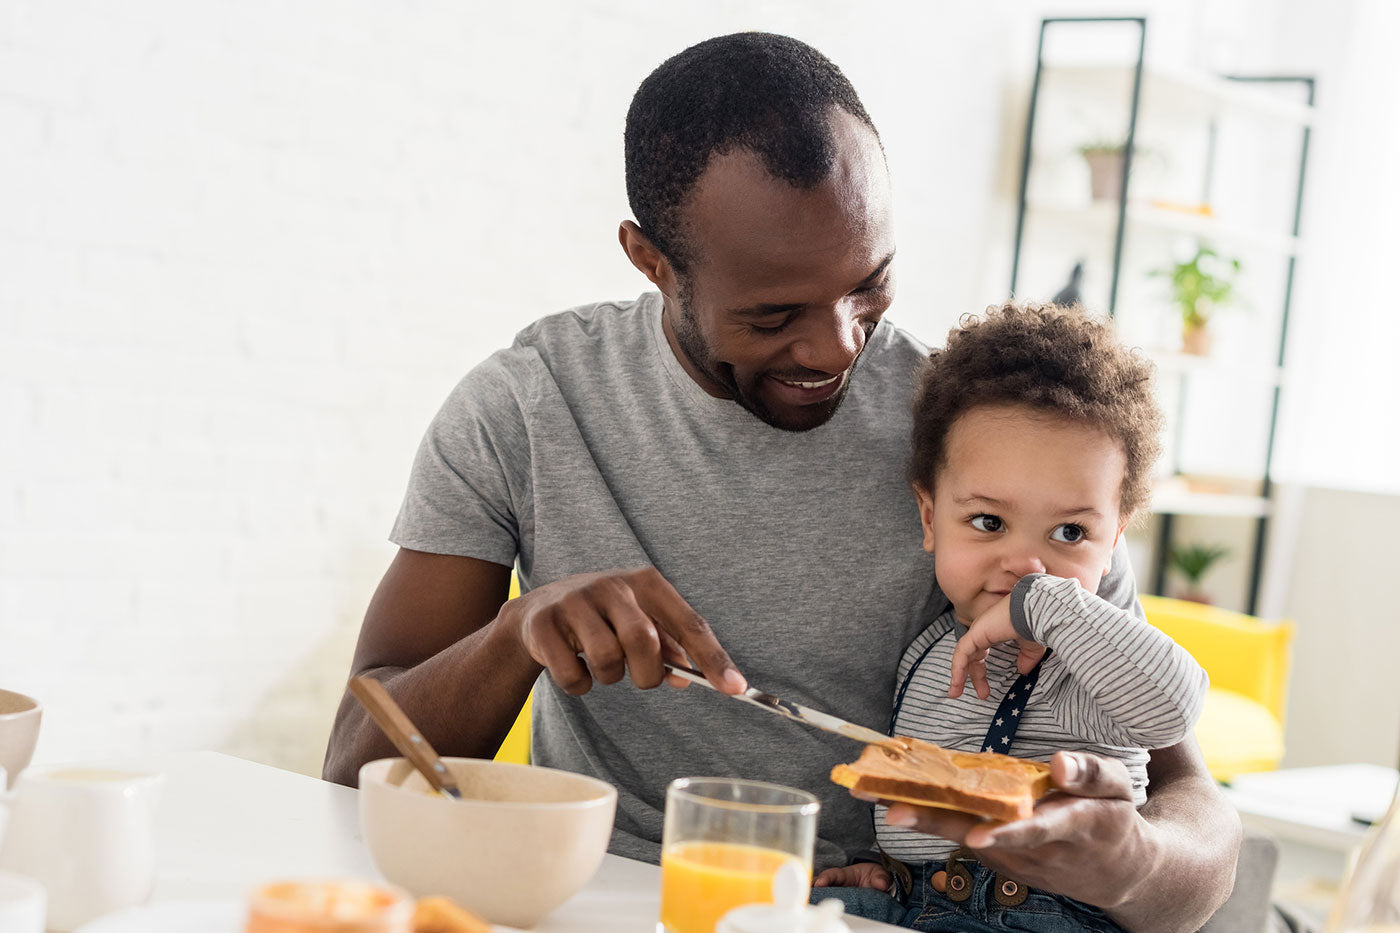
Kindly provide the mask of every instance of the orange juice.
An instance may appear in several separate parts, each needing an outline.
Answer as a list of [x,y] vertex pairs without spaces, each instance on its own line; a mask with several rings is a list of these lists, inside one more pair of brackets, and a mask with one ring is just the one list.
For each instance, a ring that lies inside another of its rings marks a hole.
[[740,844],[705,842],[686,842],[673,845],[663,850],[661,858],[662,881],[661,920],[668,933],[712,933],[721,917],[735,907],[746,904],[771,903],[773,877],[785,862],[798,860],[794,855],[778,850]]

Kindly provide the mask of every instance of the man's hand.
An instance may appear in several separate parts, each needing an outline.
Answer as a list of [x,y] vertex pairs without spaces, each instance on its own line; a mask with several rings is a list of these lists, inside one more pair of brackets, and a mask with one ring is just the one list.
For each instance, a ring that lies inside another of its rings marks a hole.
[[663,660],[687,665],[687,655],[717,689],[733,694],[744,691],[747,683],[712,633],[708,624],[654,567],[573,576],[537,588],[503,605],[499,618],[515,631],[528,654],[570,695],[586,694],[595,680],[610,685],[629,675],[634,685],[646,690],[657,686],[665,679],[674,686],[685,687],[686,681],[665,675]]
[[1128,773],[1122,762],[1085,753],[1058,752],[1051,761],[1052,781],[1060,792],[1046,796],[1037,805],[1032,817],[1009,823],[989,823],[973,816],[943,809],[917,807],[901,803],[892,804],[886,815],[887,822],[946,838],[971,848],[983,864],[1036,888],[1055,892],[1107,909],[1134,898],[1137,886],[1150,882],[1154,869],[1146,836],[1151,829],[1134,807]]
[[1019,673],[1028,674],[1045,654],[1045,646],[1023,639],[1015,629],[1010,616],[1010,595],[1007,595],[975,619],[958,641],[953,655],[948,697],[955,698],[961,696],[966,682],[970,675],[977,696],[985,700],[991,695],[986,676],[986,659],[991,646],[1005,642],[1017,640],[1019,647],[1017,667]]
[[890,891],[892,880],[890,873],[880,865],[868,862],[863,862],[844,867],[827,868],[812,881],[812,887],[859,887],[872,888],[883,891]]

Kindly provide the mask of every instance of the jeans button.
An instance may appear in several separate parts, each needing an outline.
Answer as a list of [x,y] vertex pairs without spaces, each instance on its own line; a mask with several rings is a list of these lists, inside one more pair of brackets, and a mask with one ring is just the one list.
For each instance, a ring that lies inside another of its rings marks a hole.
[[1025,901],[1028,895],[1028,889],[1023,883],[998,875],[995,879],[993,891],[995,900],[1003,906],[1008,907],[1018,906]]
[[947,889],[946,896],[951,900],[958,903],[965,901],[972,896],[973,882],[972,876],[967,867],[959,862],[950,860],[947,869]]

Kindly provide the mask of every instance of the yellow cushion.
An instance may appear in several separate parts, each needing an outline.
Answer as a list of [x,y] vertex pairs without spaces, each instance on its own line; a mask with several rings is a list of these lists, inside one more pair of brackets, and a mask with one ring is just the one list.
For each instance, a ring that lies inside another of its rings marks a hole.
[[1211,687],[1205,696],[1202,714],[1195,731],[1207,765],[1213,777],[1219,781],[1228,782],[1237,774],[1275,769],[1283,755],[1283,728],[1278,719],[1261,703],[1228,689]]
[[1265,622],[1251,616],[1197,603],[1165,597],[1144,595],[1140,598],[1149,621],[1188,651],[1209,674],[1211,686],[1224,688],[1260,702],[1282,723],[1284,716],[1288,678],[1291,665],[1291,643],[1295,626],[1291,621]]
[[[514,763],[530,764],[532,692],[530,693],[507,736],[502,743],[495,756],[495,760]],[[510,588],[508,598],[513,599],[520,595],[519,580],[513,571],[511,578]]]

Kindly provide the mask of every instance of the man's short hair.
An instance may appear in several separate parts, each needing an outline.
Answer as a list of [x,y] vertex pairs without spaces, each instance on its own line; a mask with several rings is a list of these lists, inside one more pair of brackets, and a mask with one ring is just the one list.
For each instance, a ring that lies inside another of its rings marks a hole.
[[745,32],[709,39],[680,52],[656,68],[639,86],[627,114],[624,141],[627,191],[633,214],[643,233],[680,273],[695,257],[681,224],[680,210],[712,157],[741,147],[756,152],[771,175],[799,188],[812,188],[830,175],[837,153],[830,120],[833,105],[850,113],[875,132],[874,126],[849,81],[835,64],[809,45],[789,37],[761,32]]
[[946,462],[948,432],[960,416],[980,405],[1018,405],[1092,426],[1118,442],[1127,456],[1119,507],[1124,517],[1137,511],[1149,499],[1152,468],[1160,452],[1160,435],[1165,421],[1152,389],[1154,365],[1120,344],[1111,328],[1088,317],[1080,307],[1014,303],[991,308],[980,318],[969,314],[949,335],[944,349],[932,351],[923,371],[913,405],[912,451],[908,477],[911,483],[931,491],[936,475]]

